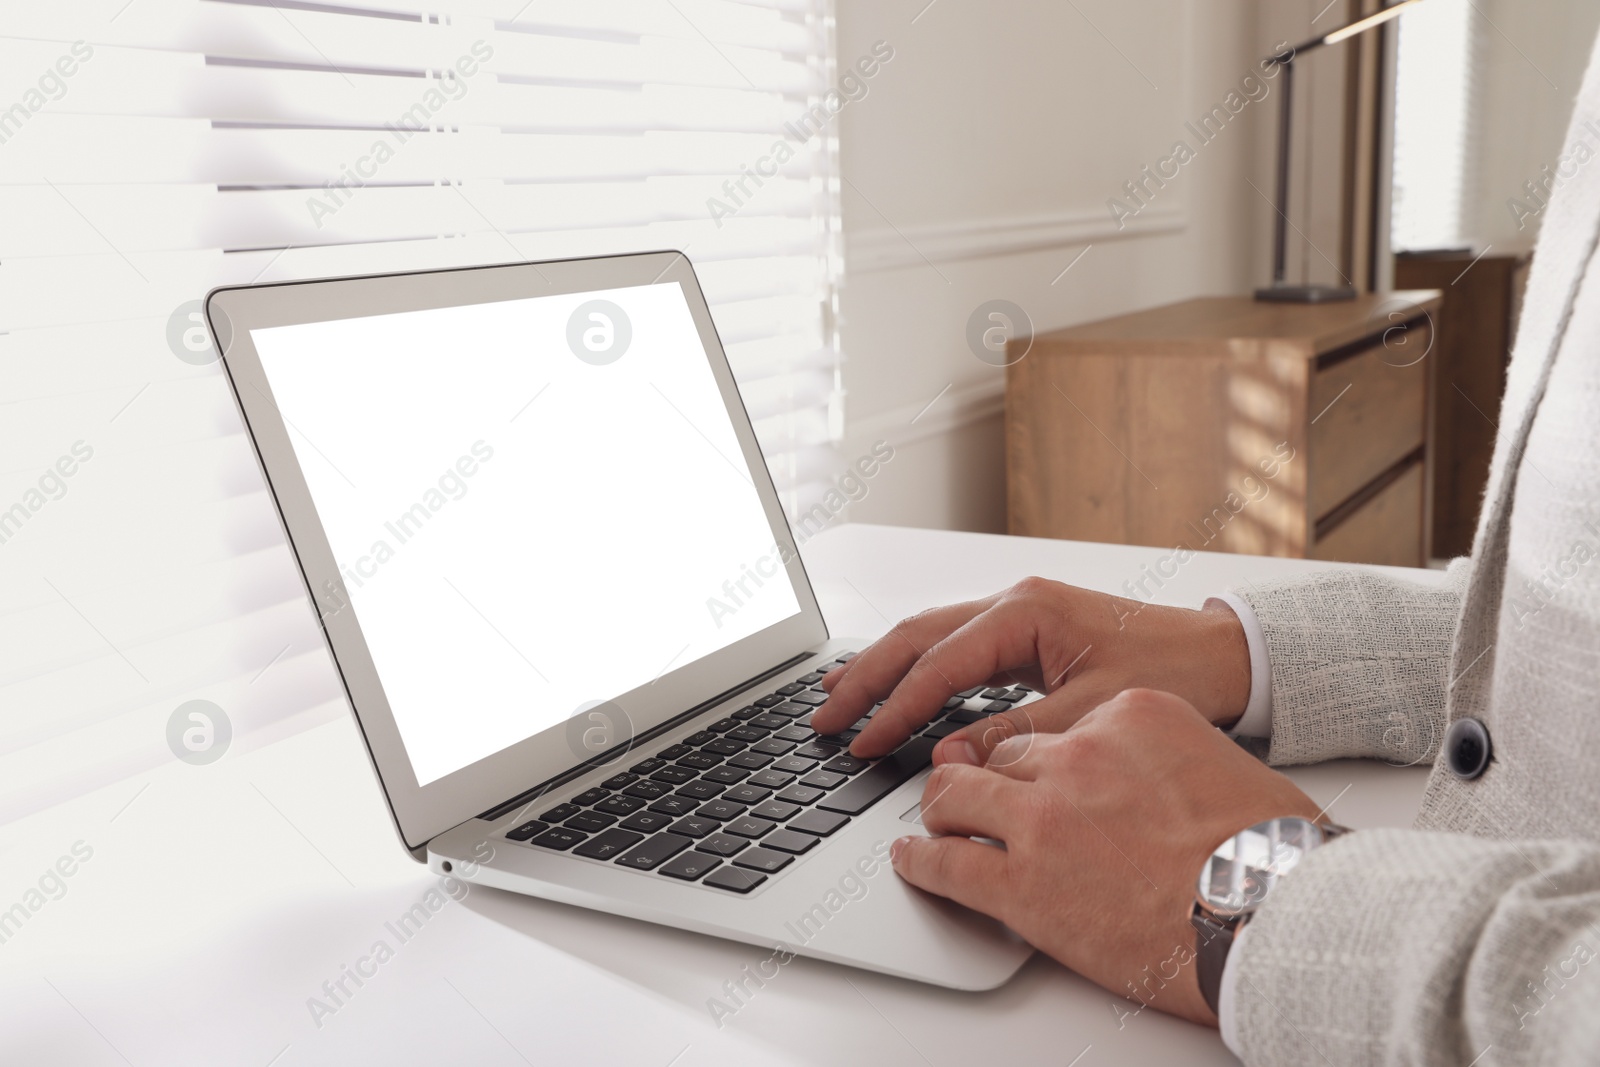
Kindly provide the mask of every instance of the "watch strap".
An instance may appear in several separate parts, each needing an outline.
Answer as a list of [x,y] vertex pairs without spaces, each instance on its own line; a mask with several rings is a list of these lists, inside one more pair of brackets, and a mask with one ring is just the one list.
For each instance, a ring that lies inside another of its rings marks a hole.
[[1236,932],[1237,920],[1223,921],[1205,913],[1197,906],[1191,913],[1190,922],[1196,931],[1196,972],[1200,991],[1205,1002],[1212,1012],[1220,1017],[1219,1002],[1223,975]]

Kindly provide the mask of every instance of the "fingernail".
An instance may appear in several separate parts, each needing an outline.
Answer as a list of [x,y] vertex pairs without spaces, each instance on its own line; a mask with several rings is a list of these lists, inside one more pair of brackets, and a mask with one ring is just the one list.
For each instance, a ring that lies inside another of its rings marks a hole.
[[947,742],[943,747],[944,762],[966,764],[975,766],[980,764],[977,752],[972,744],[966,741]]
[[901,837],[892,843],[890,849],[890,857],[892,865],[898,865],[902,855],[910,840],[910,837]]

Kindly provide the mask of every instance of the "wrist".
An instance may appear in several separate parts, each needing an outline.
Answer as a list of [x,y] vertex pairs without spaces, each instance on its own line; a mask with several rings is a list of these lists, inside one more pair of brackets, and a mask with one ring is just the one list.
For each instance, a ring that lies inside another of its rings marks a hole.
[[1251,698],[1252,670],[1249,643],[1243,625],[1232,608],[1223,600],[1212,598],[1198,612],[1201,622],[1199,648],[1204,659],[1199,665],[1199,677],[1205,679],[1203,694],[1195,706],[1215,725],[1222,728],[1232,727],[1244,714]]

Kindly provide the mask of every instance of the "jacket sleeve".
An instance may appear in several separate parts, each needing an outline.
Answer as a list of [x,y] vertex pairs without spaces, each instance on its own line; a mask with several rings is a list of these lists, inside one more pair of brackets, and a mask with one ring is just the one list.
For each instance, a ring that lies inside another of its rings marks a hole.
[[1247,1064],[1551,1064],[1593,1064],[1600,1038],[1600,847],[1569,841],[1503,841],[1410,830],[1364,830],[1346,836],[1311,854],[1277,888],[1253,920],[1239,959],[1234,1011],[1239,1048]]
[[1344,757],[1373,757],[1406,766],[1431,761],[1443,736],[1449,655],[1471,562],[1464,558],[1451,563],[1447,584],[1433,587],[1371,571],[1349,569],[1319,573],[1306,578],[1248,585],[1231,591],[1251,605],[1265,637],[1271,676],[1272,730],[1265,758],[1273,765],[1303,764]]

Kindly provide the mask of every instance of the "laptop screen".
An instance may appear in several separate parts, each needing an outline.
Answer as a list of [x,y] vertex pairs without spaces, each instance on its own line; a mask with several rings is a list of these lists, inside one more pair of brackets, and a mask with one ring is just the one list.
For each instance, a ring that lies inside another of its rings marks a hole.
[[420,787],[799,613],[801,609],[680,284],[667,283],[258,329],[250,334],[382,684]]

